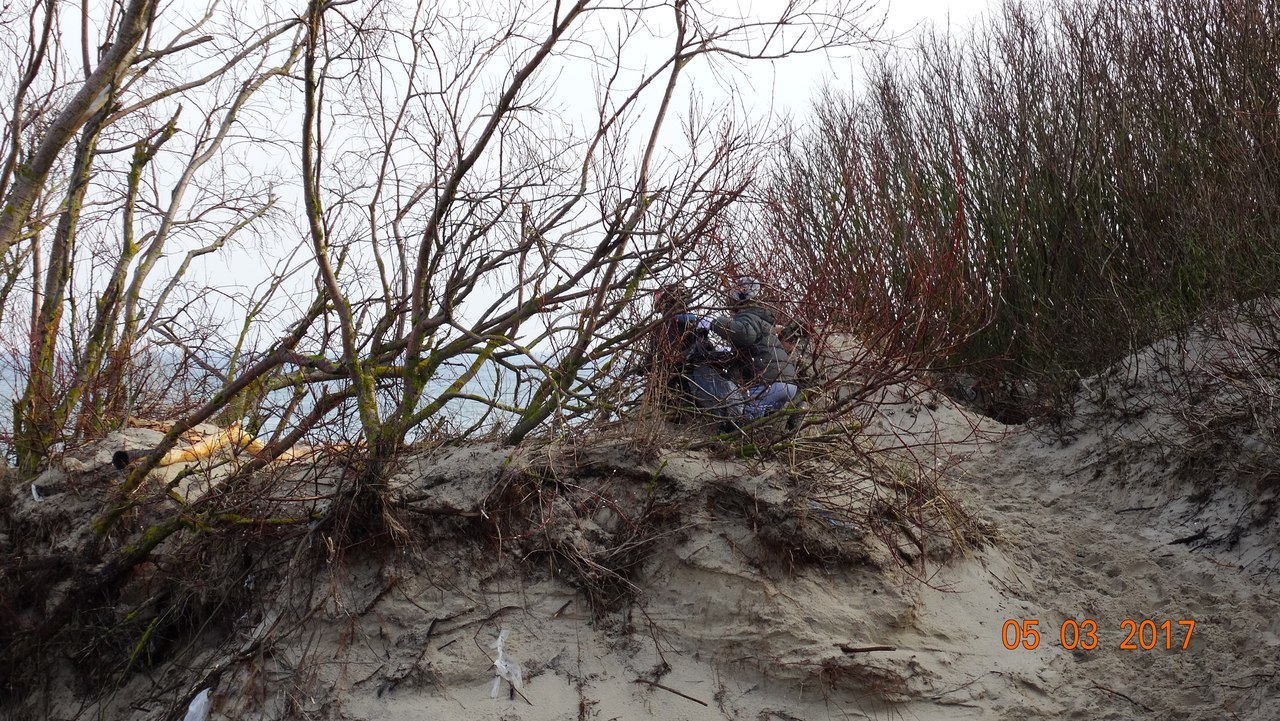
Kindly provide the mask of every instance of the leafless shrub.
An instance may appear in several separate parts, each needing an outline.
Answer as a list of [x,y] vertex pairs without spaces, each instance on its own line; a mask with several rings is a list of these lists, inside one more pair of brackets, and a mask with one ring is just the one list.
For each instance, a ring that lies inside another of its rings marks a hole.
[[[202,18],[151,0],[126,0],[73,18],[54,3],[34,1],[1,10],[0,40],[18,60],[17,75],[1,77],[0,257],[5,356],[16,379],[10,440],[24,478],[52,466],[51,459],[139,414],[178,413],[155,449],[95,493],[92,532],[72,565],[80,572],[73,587],[51,597],[42,621],[18,627],[7,660],[74,636],[76,608],[115,600],[138,570],[191,544],[247,530],[288,535],[315,526],[335,552],[364,538],[411,542],[387,485],[403,450],[413,442],[502,431],[506,443],[620,417],[598,403],[621,349],[645,327],[627,321],[646,282],[681,274],[747,187],[765,144],[754,128],[721,120],[694,104],[680,111],[686,78],[701,63],[729,64],[865,43],[863,4],[793,0],[766,17],[732,17],[691,1],[668,4],[573,2],[469,9],[466,24],[434,4],[307,2],[283,12],[264,5],[238,14],[214,4]],[[173,504],[174,482],[157,484],[150,474],[193,427],[210,420],[241,424],[264,445],[218,469],[223,482],[197,502]],[[281,489],[269,468],[297,445],[342,442],[348,450],[327,459],[326,484],[306,494]],[[582,124],[560,119],[557,78],[574,67],[585,68],[597,92]],[[202,280],[212,259],[231,255],[254,266],[234,288]],[[124,627],[114,636],[104,620],[96,649],[122,652],[148,628]],[[451,413],[464,403],[483,410],[479,417]],[[158,625],[201,616],[183,611]]]
[[545,561],[552,572],[582,590],[594,612],[603,614],[635,598],[633,580],[645,566],[655,545],[677,528],[684,510],[669,483],[662,482],[659,473],[643,479],[644,467],[600,469],[578,464],[572,458],[556,452],[554,462],[518,466],[493,490],[485,504],[485,515],[494,518],[495,540],[506,553],[519,548],[521,556]]
[[856,661],[846,656],[828,658],[819,663],[814,670],[813,675],[820,688],[827,692],[839,690],[851,690],[890,702],[901,702],[909,699],[909,676],[902,671],[876,664],[872,661]]
[[871,68],[871,89],[854,96],[835,91],[817,105],[812,127],[795,138],[774,176],[766,202],[769,233],[785,250],[791,287],[814,288],[822,315],[834,317],[887,358],[912,357],[942,371],[963,364],[993,414],[1005,408],[1009,420],[1068,409],[1079,379],[1221,307],[1277,292],[1276,209],[1268,189],[1276,183],[1275,76],[1253,70],[1274,64],[1277,52],[1275,3],[1179,2],[1006,3],[968,39],[926,33],[918,50],[885,56]]

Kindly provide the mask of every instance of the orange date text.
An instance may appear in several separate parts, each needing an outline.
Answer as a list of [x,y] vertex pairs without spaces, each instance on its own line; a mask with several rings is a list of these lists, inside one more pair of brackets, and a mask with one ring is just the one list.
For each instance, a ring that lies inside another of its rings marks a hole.
[[[1123,619],[1113,637],[1119,644],[1111,646],[1120,650],[1188,650],[1196,624],[1194,620],[1143,620]],[[1095,619],[1065,619],[1056,630],[1057,640],[1062,649],[1092,651],[1103,645],[1103,633]],[[1042,634],[1053,635],[1053,630],[1042,627],[1038,619],[1009,619],[1004,622],[1001,632],[1003,645],[1009,650],[1021,648],[1030,650],[1038,648],[1042,641]]]

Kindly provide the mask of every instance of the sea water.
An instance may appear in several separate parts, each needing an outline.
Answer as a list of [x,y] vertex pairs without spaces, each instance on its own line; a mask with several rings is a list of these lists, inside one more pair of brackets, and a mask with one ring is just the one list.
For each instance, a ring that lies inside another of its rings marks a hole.
[[[519,417],[517,413],[494,405],[519,408],[528,402],[542,376],[534,370],[515,369],[490,362],[482,365],[474,376],[460,387],[459,392],[473,398],[452,398],[435,414],[409,433],[409,440],[431,432],[457,433],[466,432],[478,433],[509,426]],[[23,394],[26,382],[26,370],[10,367],[0,368],[0,447],[6,463],[13,464],[15,459],[11,442],[13,430],[13,402]],[[359,436],[360,424],[352,402],[348,402],[346,409],[334,410],[322,425],[325,438],[313,437],[303,442],[320,442],[333,438],[354,438]],[[269,437],[279,425],[281,413],[288,405],[293,393],[292,389],[281,389],[268,394],[264,402],[258,432],[259,437]],[[465,367],[446,367],[426,384],[419,410],[439,399],[463,374]],[[312,384],[291,417],[291,422],[306,415],[325,391],[341,389],[343,380]],[[217,391],[221,385],[217,378],[206,374],[197,390],[189,387],[171,390],[172,402],[177,403],[183,395],[198,402]],[[398,387],[378,390],[379,406],[384,415],[398,403]],[[157,360],[163,365],[158,377],[180,377],[180,359],[170,355]],[[198,378],[203,372],[196,368],[192,374]],[[490,399],[495,403],[487,403],[479,399]]]

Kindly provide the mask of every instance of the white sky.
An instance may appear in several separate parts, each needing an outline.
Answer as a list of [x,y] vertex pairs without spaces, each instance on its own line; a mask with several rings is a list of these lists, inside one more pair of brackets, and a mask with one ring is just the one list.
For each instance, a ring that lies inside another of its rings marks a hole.
[[[788,117],[802,125],[810,103],[825,85],[840,89],[855,89],[863,67],[877,50],[854,48],[771,61],[753,61],[719,76],[702,62],[692,63],[677,92],[677,101],[663,132],[663,145],[678,155],[682,139],[679,118],[692,97],[724,113],[748,120],[752,128],[764,128]],[[1001,0],[895,0],[872,5],[868,21],[885,20],[880,38],[892,38],[898,47],[911,47],[915,30],[925,23],[963,35],[978,17]],[[299,207],[290,207],[287,214],[296,219],[296,238],[286,222],[262,230],[265,236],[275,236],[281,244],[268,258],[254,257],[256,252],[222,252],[203,258],[189,273],[190,280],[215,286],[233,294],[246,294],[269,275],[275,264],[270,261],[307,242]],[[559,105],[562,117],[581,113],[590,128],[598,88],[589,69],[579,73],[571,68],[555,78],[552,105]],[[748,13],[762,17],[777,13],[787,0],[705,0],[707,5],[738,17]],[[283,177],[296,176],[296,148],[292,142],[253,150],[258,162],[279,166]],[[258,22],[257,14],[266,11],[285,18],[289,13],[280,5],[258,5],[249,0],[225,0],[224,9],[230,8],[237,19],[251,26]],[[202,15],[209,0],[173,0],[161,14],[176,23]],[[241,116],[242,123],[270,123],[286,137],[296,138],[295,108],[269,119],[259,114]],[[668,50],[668,42],[641,39],[627,52],[632,71],[646,64],[646,42],[656,57]],[[282,188],[282,205],[301,206],[296,188]],[[174,246],[161,266],[178,263],[185,249]],[[309,273],[293,279],[302,287],[311,284]],[[154,277],[165,278],[165,267],[160,267]],[[504,78],[493,78],[499,85]]]
[[[724,83],[716,83],[714,76],[700,77],[694,67],[677,95],[687,100],[691,88],[707,103],[730,106],[729,111],[746,113],[753,120],[775,121],[788,116],[802,124],[810,102],[824,86],[856,90],[856,79],[872,50],[850,49],[827,55],[810,55],[773,62],[754,62]],[[999,0],[896,0],[873,7],[872,16],[886,19],[882,37],[896,37],[896,46],[911,47],[913,31],[923,23],[950,29],[952,34],[963,34]],[[256,253],[228,249],[200,259],[187,276],[195,284],[207,283],[228,294],[247,294],[273,271],[271,258],[253,257]],[[251,27],[258,12],[272,12],[288,16],[289,11],[283,3],[258,4],[252,0],[224,0],[223,7],[231,6],[233,17]],[[276,236],[281,246],[271,256],[278,259],[307,241],[300,220],[296,237],[285,222],[263,229],[263,236]],[[202,15],[210,0],[174,0],[165,4],[161,18],[172,18],[174,23]],[[746,7],[768,16],[768,9],[781,7],[785,0],[706,0],[708,5],[721,5],[727,13],[741,14]],[[589,81],[557,89],[557,96],[568,105],[575,106],[582,102],[589,111],[593,107],[595,89]],[[258,150],[257,162],[271,164],[288,156],[285,164],[296,166],[298,159],[291,157],[297,147],[283,144]],[[282,113],[271,118],[256,112],[257,121],[287,127],[285,133],[293,138],[297,125],[290,110],[281,108]],[[184,255],[186,248],[174,243],[161,265],[175,265]],[[672,117],[664,132],[671,134],[673,142],[679,142],[680,122]],[[63,38],[74,49],[78,48],[74,12],[68,19],[74,36]],[[282,199],[287,205],[300,205],[296,193],[286,190],[287,197]],[[285,178],[297,173],[282,164],[280,171]],[[166,278],[165,267],[160,267],[152,278]],[[310,286],[310,277],[294,278],[302,286]],[[300,208],[291,208],[289,215],[301,219]],[[95,3],[89,3],[94,12],[102,8]],[[231,310],[232,318],[242,313]],[[304,5],[300,1],[287,7]]]
[[[704,61],[691,64],[678,89],[672,115],[663,129],[663,145],[678,156],[682,140],[679,116],[685,114],[691,98],[740,119],[748,119],[752,128],[763,128],[789,117],[802,125],[810,103],[825,85],[840,89],[855,89],[863,66],[879,49],[852,48],[773,61],[752,61],[718,76]],[[883,17],[885,24],[879,36],[893,39],[894,45],[905,48],[912,46],[915,32],[922,24],[951,29],[951,33],[962,34],[997,0],[899,0],[874,6],[868,15],[871,22]],[[591,73],[600,71],[584,61],[577,69],[567,59],[560,68],[546,73],[554,79],[553,98],[545,98],[564,120],[580,114],[589,128],[593,123],[598,83]],[[219,252],[205,267],[205,278],[217,286],[229,280],[245,291],[268,275],[271,264],[237,254]],[[724,7],[723,13],[741,16],[748,12],[764,17],[777,13],[786,0],[710,0],[707,5]],[[633,72],[646,64],[646,51],[659,58],[669,49],[666,41],[640,39],[626,53]],[[284,240],[286,249],[306,240],[298,220],[299,238]],[[302,287],[311,284],[309,273],[295,279]],[[300,207],[300,200],[295,196],[284,201]],[[296,151],[283,146],[275,150],[291,154]],[[506,80],[494,77],[494,86]],[[299,208],[290,214],[302,218]],[[187,0],[203,5],[204,0]],[[281,160],[296,163],[296,158]]]
[[[849,50],[835,55],[797,57],[775,63],[771,69],[766,69],[762,64],[750,71],[759,77],[753,81],[763,94],[772,94],[777,113],[802,118],[812,100],[825,85],[847,88],[856,85],[861,75],[861,68],[870,56],[867,50]],[[895,0],[890,3],[882,3],[874,13],[883,15],[885,22],[883,36],[893,39],[894,46],[905,48],[913,46],[916,29],[930,25],[939,29],[950,28],[953,34],[964,34],[988,9],[997,7],[1001,0]]]

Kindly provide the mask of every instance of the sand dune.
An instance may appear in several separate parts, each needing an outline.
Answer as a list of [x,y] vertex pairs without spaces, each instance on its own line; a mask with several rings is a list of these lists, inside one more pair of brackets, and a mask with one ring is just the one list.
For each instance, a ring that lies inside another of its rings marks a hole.
[[[1057,428],[1001,426],[919,387],[886,394],[865,437],[886,446],[908,444],[939,470],[940,494],[913,505],[921,517],[894,520],[890,511],[901,487],[833,465],[728,460],[710,451],[616,437],[581,446],[554,445],[510,450],[482,443],[413,452],[390,484],[404,533],[399,546],[337,548],[342,529],[317,521],[281,546],[245,546],[245,567],[232,574],[215,558],[207,573],[238,582],[236,615],[190,633],[160,661],[95,694],[71,664],[50,671],[50,684],[36,695],[4,701],[12,718],[174,718],[199,691],[209,687],[214,719],[860,719],[1280,719],[1280,609],[1274,444],[1249,427],[1222,426],[1211,440],[1162,379],[1169,357],[1188,358],[1186,344],[1151,348],[1083,386],[1074,419]],[[88,482],[119,437],[80,459],[79,474],[53,470],[11,501],[11,517],[39,518],[49,545],[88,542],[73,526],[103,500]],[[328,479],[315,458],[277,468],[267,487],[297,516],[320,518],[340,483]],[[149,586],[167,567],[162,546],[152,573],[142,572],[123,598],[141,606],[165,592]],[[504,630],[503,661],[519,665],[519,688],[495,675],[495,640]],[[128,441],[142,448],[159,432],[132,429]],[[8,545],[30,522],[6,529]]]

